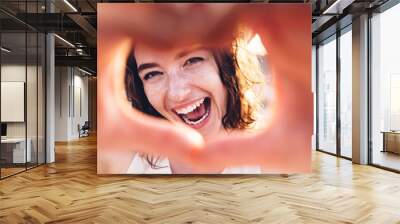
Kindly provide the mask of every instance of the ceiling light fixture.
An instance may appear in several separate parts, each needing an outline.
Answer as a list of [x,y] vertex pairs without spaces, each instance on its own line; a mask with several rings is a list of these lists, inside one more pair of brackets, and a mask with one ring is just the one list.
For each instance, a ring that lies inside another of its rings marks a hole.
[[56,34],[53,35],[65,43],[73,48],[75,48],[75,45],[74,45],[70,42],[60,36]]
[[356,0],[337,0],[327,8],[322,14],[326,15],[327,14],[342,14],[344,9],[354,2]]
[[94,75],[93,74],[85,70],[78,67],[78,71],[79,70],[84,73],[90,76]]
[[78,11],[68,0],[64,0],[64,4],[65,2],[74,12],[78,12]]
[[7,53],[10,53],[12,51],[4,47],[1,47],[1,51],[3,51]]

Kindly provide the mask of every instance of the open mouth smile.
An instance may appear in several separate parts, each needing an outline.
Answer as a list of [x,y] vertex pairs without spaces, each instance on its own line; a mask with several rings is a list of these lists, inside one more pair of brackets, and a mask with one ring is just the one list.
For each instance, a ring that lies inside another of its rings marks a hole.
[[199,100],[190,105],[183,108],[175,109],[174,110],[175,113],[180,117],[183,122],[192,127],[197,129],[203,127],[206,123],[208,120],[210,114],[211,106],[211,100],[208,96],[204,98]]

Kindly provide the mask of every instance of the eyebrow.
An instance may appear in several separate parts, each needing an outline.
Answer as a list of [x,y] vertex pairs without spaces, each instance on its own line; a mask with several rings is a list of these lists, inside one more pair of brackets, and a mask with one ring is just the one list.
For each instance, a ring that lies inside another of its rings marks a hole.
[[[190,49],[179,52],[176,56],[175,59],[178,59],[184,57],[189,54],[195,51],[200,50],[207,49],[204,47],[198,46],[200,47],[197,47]],[[160,67],[161,66],[157,63],[143,63],[145,64],[140,64],[137,69],[138,74],[139,73],[144,70],[156,67]]]
[[156,63],[143,63],[145,64],[140,64],[137,69],[138,73],[139,73],[144,70],[147,69],[156,67],[160,67],[160,65]]
[[184,57],[189,54],[195,51],[202,50],[206,49],[206,48],[202,46],[200,46],[186,50],[180,52],[180,54],[179,52],[175,58],[176,59],[178,59]]

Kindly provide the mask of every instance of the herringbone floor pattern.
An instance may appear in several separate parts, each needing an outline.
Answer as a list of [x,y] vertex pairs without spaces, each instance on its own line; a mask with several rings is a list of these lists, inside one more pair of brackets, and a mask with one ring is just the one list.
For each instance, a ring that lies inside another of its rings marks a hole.
[[96,138],[91,137],[66,144],[58,144],[56,148],[57,163],[40,167],[4,180],[0,181],[0,223],[374,223],[400,223],[400,175],[367,166],[352,165],[351,162],[318,152],[313,153],[313,173],[306,175],[294,175],[286,176],[272,175],[250,176],[246,175],[226,176],[100,176],[96,175]]

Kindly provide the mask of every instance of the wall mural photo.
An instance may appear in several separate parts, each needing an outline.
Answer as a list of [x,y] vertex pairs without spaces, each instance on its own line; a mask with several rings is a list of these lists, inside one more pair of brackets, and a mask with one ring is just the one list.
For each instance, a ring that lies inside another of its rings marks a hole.
[[98,10],[98,174],[251,174],[274,173],[303,173],[311,171],[311,142],[313,123],[313,101],[311,89],[311,7],[307,4],[225,4],[205,3],[164,4],[100,3]]

